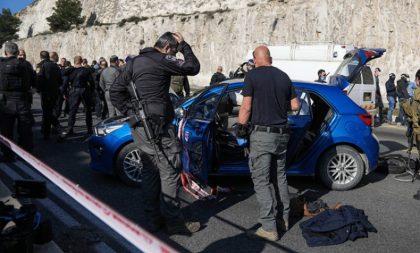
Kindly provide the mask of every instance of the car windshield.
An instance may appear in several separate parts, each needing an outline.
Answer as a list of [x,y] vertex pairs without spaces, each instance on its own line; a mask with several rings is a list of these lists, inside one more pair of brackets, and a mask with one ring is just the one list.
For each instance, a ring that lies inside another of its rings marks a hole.
[[340,75],[346,77],[344,78],[348,78],[355,70],[360,63],[360,60],[357,53],[355,54],[350,54],[350,53],[345,56],[343,61],[338,68],[335,74],[336,75]]

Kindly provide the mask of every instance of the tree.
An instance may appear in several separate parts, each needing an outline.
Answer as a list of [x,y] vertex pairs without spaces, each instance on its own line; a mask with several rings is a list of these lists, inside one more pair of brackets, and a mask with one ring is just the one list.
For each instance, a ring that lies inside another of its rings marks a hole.
[[53,8],[54,12],[51,16],[47,18],[50,28],[52,32],[69,31],[73,25],[77,27],[78,25],[83,24],[85,17],[81,17],[82,6],[80,0],[58,0],[55,7]]
[[16,39],[19,37],[16,33],[18,32],[21,21],[16,16],[12,15],[10,9],[6,9],[2,8],[2,12],[0,15],[0,49],[4,42],[11,40]]

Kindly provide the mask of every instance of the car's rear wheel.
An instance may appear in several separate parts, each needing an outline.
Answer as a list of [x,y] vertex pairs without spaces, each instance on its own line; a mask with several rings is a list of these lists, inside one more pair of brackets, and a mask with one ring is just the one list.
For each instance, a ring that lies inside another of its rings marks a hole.
[[116,162],[116,173],[121,180],[126,184],[132,186],[140,186],[142,181],[141,172],[143,167],[143,163],[141,157],[141,152],[137,146],[134,143],[130,143],[122,148],[117,157]]
[[359,152],[353,148],[349,146],[340,145],[333,148],[327,151],[321,158],[319,165],[319,174],[322,181],[326,186],[332,189],[341,191],[348,190],[353,188],[360,182],[363,177],[364,169],[364,164],[361,156]]

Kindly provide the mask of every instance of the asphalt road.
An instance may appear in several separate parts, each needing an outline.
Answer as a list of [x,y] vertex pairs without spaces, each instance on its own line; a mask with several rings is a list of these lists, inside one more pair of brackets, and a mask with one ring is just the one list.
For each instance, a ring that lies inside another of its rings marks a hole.
[[[216,200],[208,201],[197,201],[181,190],[181,196],[184,212],[187,216],[201,221],[205,227],[193,236],[169,235],[159,231],[157,236],[182,252],[320,252],[418,252],[420,245],[418,238],[420,231],[420,201],[413,200],[412,196],[420,186],[420,181],[409,183],[398,182],[383,169],[366,176],[358,187],[350,191],[342,192],[330,191],[322,186],[320,182],[313,178],[294,177],[289,179],[290,191],[294,193],[310,189],[316,191],[312,194],[332,205],[338,202],[350,205],[363,210],[369,217],[370,222],[377,228],[378,233],[369,233],[369,237],[352,241],[336,246],[310,248],[306,244],[298,224],[306,218],[292,219],[292,228],[286,233],[281,235],[281,239],[275,243],[248,239],[244,232],[248,229],[257,226],[258,205],[253,190],[250,178],[231,178],[229,182],[237,188],[235,192]],[[76,136],[63,143],[57,143],[55,139],[44,141],[39,133],[41,116],[38,97],[35,97],[34,111],[37,124],[35,128],[35,155],[53,168],[127,217],[141,226],[145,221],[141,201],[142,189],[128,187],[112,176],[97,173],[89,169],[89,157],[87,144],[83,133],[86,131],[81,113],[75,127]],[[383,126],[373,129],[381,142],[381,156],[385,156],[393,153],[405,155],[406,141],[403,128],[395,126]],[[65,119],[61,119],[63,126],[67,125]]]

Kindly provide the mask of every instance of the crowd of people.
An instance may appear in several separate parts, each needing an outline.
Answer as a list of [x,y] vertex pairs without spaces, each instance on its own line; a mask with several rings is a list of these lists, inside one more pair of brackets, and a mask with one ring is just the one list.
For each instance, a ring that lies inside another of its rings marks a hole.
[[[73,134],[73,130],[77,113],[81,103],[86,117],[87,134],[93,134],[92,111],[99,120],[121,113],[134,119],[130,124],[134,141],[141,151],[141,159],[144,165],[142,169],[142,180],[144,207],[149,222],[145,226],[150,231],[155,232],[164,227],[170,233],[195,233],[201,228],[201,224],[184,218],[181,212],[178,192],[180,185],[181,155],[182,147],[177,136],[177,130],[172,123],[175,115],[169,92],[170,85],[179,96],[190,93],[187,76],[199,74],[200,64],[192,49],[180,33],[167,32],[160,36],[153,47],[148,47],[141,50],[138,56],[128,58],[124,61],[113,54],[108,61],[102,57],[91,64],[81,56],[75,56],[72,64],[65,58],[60,59],[56,52],[40,51],[40,60],[35,71],[30,63],[26,61],[25,51],[18,48],[17,44],[8,41],[4,46],[5,58],[0,58],[0,133],[13,140],[14,126],[17,121],[18,144],[30,152],[33,148],[32,129],[34,122],[31,110],[32,96],[31,90],[35,89],[40,95],[43,114],[42,121],[42,132],[44,139],[48,140],[52,132],[58,132],[61,139]],[[287,231],[289,227],[290,202],[286,174],[285,162],[290,132],[287,122],[288,111],[300,109],[300,102],[288,75],[272,65],[272,61],[269,49],[265,46],[258,46],[253,53],[253,60],[243,63],[231,77],[245,77],[245,84],[242,93],[243,99],[239,113],[239,120],[236,130],[236,136],[250,139],[249,165],[260,210],[259,219],[261,226],[257,229],[248,231],[247,235],[273,241],[279,240],[277,228]],[[395,74],[391,73],[386,84],[387,97],[390,105],[388,112],[388,122],[392,123],[392,116],[396,99],[401,103],[410,102],[406,113],[402,112],[400,120],[403,125],[405,115],[410,116],[416,134],[420,134],[419,120],[420,110],[420,90],[410,82],[409,75],[403,73],[395,86]],[[141,108],[134,108],[130,97],[127,97],[127,86],[138,91],[138,99],[147,115],[146,121],[141,128],[135,113]],[[1,162],[12,162],[15,158],[13,152],[2,144]],[[211,85],[226,80],[220,65],[210,81]],[[67,127],[61,126],[58,120],[63,111],[68,114]],[[318,73],[318,81],[323,82],[327,74],[322,69]],[[378,88],[380,69],[376,68],[375,73]],[[416,74],[417,87],[420,84],[420,70]],[[175,57],[178,52],[184,55],[183,61]],[[145,127],[150,125],[151,134],[146,132]],[[272,185],[277,189],[274,195],[271,191]]]
[[[16,44],[10,42],[5,45],[6,56],[16,54],[18,61],[16,63],[17,67],[25,67],[28,71],[28,84],[23,88],[27,90],[29,106],[32,104],[32,100],[33,92],[36,91],[41,96],[42,118],[42,125],[41,129],[44,140],[50,139],[51,133],[58,133],[60,138],[64,138],[74,133],[73,130],[77,113],[81,103],[86,117],[87,134],[93,134],[92,115],[93,111],[98,120],[102,120],[112,116],[116,116],[119,112],[113,106],[110,100],[109,93],[110,86],[125,67],[125,61],[114,55],[109,58],[109,63],[104,57],[100,57],[98,61],[94,60],[89,65],[88,60],[79,56],[75,56],[73,60],[73,64],[65,58],[60,59],[57,52],[40,51],[40,61],[36,64],[35,71],[31,63],[26,60],[26,52],[22,49],[18,50]],[[68,116],[67,126],[62,126],[59,122],[60,117]],[[127,57],[128,61],[132,57]]]

